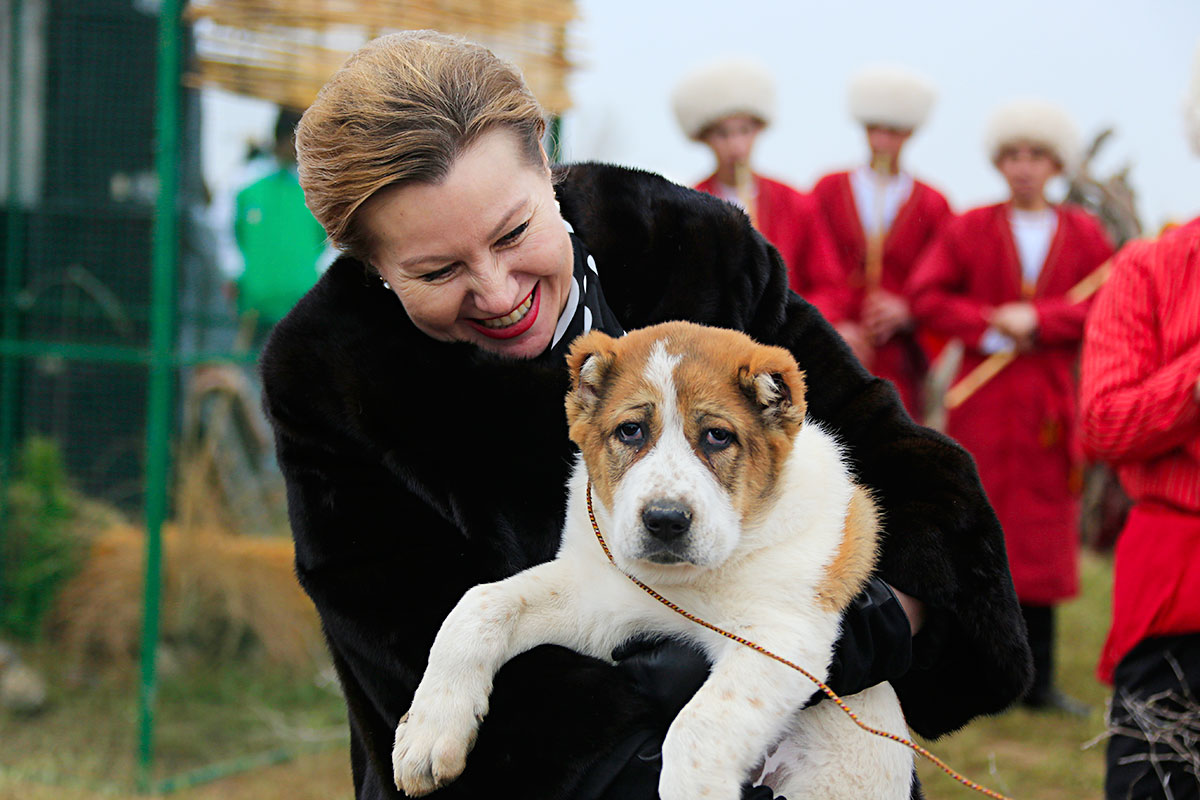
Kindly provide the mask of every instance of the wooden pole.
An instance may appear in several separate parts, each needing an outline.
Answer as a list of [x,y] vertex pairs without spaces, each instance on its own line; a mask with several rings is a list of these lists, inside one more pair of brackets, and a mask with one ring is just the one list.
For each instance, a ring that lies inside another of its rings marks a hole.
[[865,282],[868,293],[878,291],[882,284],[883,260],[883,251],[888,232],[888,227],[885,221],[885,194],[887,183],[887,177],[891,175],[892,160],[884,154],[874,158],[871,165],[871,171],[875,190],[873,200],[875,219],[871,230],[864,230],[867,242],[865,261]]
[[753,225],[757,228],[757,194],[755,190],[754,179],[750,166],[745,162],[739,162],[734,165],[735,179],[735,189],[739,200],[742,204]]

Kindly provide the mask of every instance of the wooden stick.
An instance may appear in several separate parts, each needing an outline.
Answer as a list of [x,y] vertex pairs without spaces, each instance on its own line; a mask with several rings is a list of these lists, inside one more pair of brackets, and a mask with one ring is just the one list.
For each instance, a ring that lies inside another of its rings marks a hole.
[[875,221],[874,230],[864,231],[867,241],[865,260],[865,281],[868,293],[878,291],[882,286],[883,256],[884,246],[889,231],[884,219],[885,207],[884,196],[887,183],[886,176],[891,175],[891,160],[888,156],[882,155],[875,158],[870,167],[874,184],[874,205]]
[[865,284],[868,292],[875,292],[881,288],[883,267],[883,252],[887,231],[881,228],[867,234],[867,244],[865,260]]
[[757,227],[757,198],[755,190],[753,174],[748,163],[739,161],[734,165],[735,183],[735,189],[739,200],[742,204],[753,226]]
[[1096,292],[1108,278],[1111,271],[1111,259],[1104,262],[1097,268],[1090,273],[1068,291],[1065,296],[1072,303],[1082,302]]
[[944,400],[944,404],[947,409],[953,409],[959,406],[1012,362],[1016,357],[1015,351],[1006,351],[991,354],[981,362],[969,373],[950,387],[947,391]]
[[[1014,350],[991,354],[947,390],[943,403],[947,409],[957,408],[1016,359],[1017,354]],[[1066,300],[1074,304],[1087,299],[1099,289],[1107,279],[1111,268],[1109,259],[1108,259],[1065,293]]]

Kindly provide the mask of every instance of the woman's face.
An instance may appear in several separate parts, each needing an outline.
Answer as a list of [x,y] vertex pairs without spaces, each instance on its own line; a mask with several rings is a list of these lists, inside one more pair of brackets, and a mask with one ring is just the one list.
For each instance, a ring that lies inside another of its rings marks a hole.
[[558,210],[547,166],[530,164],[514,134],[502,128],[484,134],[457,158],[447,176],[439,182],[410,184],[383,190],[368,201],[361,212],[372,246],[371,262],[402,303],[415,325],[430,337],[444,341],[464,341],[512,358],[534,358],[547,348],[569,294],[573,265],[572,244]]

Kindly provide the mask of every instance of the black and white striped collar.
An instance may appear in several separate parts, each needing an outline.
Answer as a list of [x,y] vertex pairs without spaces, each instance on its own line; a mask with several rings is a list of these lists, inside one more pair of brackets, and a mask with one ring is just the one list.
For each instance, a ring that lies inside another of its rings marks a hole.
[[594,329],[603,331],[613,336],[621,336],[625,331],[605,301],[601,287],[596,262],[583,243],[575,233],[570,223],[564,220],[572,243],[574,258],[572,280],[567,302],[556,326],[551,344],[542,357],[562,362],[575,338]]

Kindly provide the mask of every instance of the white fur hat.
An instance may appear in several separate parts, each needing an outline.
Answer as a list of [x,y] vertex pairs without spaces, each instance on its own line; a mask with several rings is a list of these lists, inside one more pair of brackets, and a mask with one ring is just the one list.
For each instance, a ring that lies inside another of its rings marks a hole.
[[696,139],[712,124],[724,118],[737,114],[747,114],[760,120],[766,125],[772,121],[775,111],[775,88],[773,78],[764,64],[755,60],[739,57],[731,57],[709,63],[687,74],[676,87],[672,97],[672,104],[679,126],[689,138]]
[[989,158],[994,161],[1004,147],[1020,142],[1032,142],[1045,147],[1060,161],[1066,171],[1073,169],[1081,155],[1080,137],[1072,120],[1061,107],[1037,98],[1011,101],[995,110],[988,124],[985,135],[985,146]]
[[848,102],[850,115],[862,125],[877,125],[913,131],[924,123],[936,99],[936,92],[932,84],[919,74],[899,65],[877,64],[862,68],[851,79],[848,86]]
[[1194,154],[1200,156],[1200,46],[1198,46],[1193,59],[1192,73],[1184,103],[1184,120],[1189,143]]

